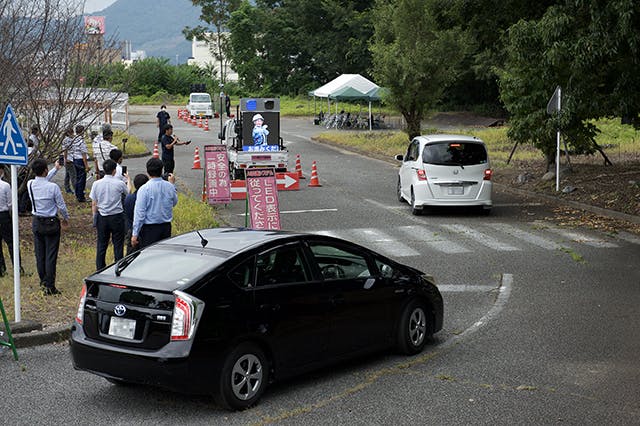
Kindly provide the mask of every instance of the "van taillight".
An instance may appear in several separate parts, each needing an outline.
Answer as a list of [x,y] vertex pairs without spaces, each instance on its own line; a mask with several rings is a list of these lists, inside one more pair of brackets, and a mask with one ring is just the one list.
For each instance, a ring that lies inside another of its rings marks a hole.
[[492,169],[485,169],[484,174],[483,180],[491,180],[492,176]]
[[427,177],[425,171],[422,169],[417,169],[416,171],[418,179],[419,180],[423,181],[427,180]]
[[198,299],[183,292],[179,291],[174,291],[175,301],[172,319],[171,333],[170,340],[175,341],[188,340],[192,337],[196,327],[197,320],[200,314],[199,310],[203,309],[205,303]]
[[84,311],[84,307],[86,299],[87,289],[86,284],[83,284],[81,291],[79,305],[76,317],[76,321],[79,325],[83,323]]

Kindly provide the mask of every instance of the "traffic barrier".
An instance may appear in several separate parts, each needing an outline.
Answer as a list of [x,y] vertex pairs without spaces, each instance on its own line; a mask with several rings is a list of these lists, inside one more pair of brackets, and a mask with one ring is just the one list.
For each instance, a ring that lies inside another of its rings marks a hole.
[[209,123],[208,119],[209,118],[205,119],[204,131],[208,131],[210,130],[209,127]]
[[319,187],[323,186],[319,183],[318,175],[317,172],[316,161],[313,161],[312,164],[311,176],[310,181],[308,185],[308,187]]
[[246,187],[246,180],[230,180],[231,186],[231,200],[242,200],[246,199],[247,190]]
[[201,164],[199,153],[199,147],[195,147],[194,158],[192,169],[193,170],[200,170],[202,169]]
[[305,177],[303,174],[302,168],[301,165],[300,154],[297,154],[296,157],[295,171],[298,175],[298,179],[305,179]]
[[158,147],[158,143],[156,140],[154,143],[153,154],[153,158],[160,158]]
[[298,174],[294,172],[277,172],[276,175],[276,180],[277,190],[281,191],[299,190],[299,181]]

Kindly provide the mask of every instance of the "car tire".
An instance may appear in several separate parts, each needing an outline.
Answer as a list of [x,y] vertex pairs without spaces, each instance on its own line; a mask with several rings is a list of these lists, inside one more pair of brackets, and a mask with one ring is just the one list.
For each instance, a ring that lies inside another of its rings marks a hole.
[[257,403],[264,392],[269,378],[269,368],[266,357],[261,349],[253,343],[242,343],[228,353],[222,367],[216,400],[220,405],[232,410],[244,410]]
[[415,203],[415,195],[412,187],[411,192],[411,202],[410,200],[411,207],[411,211],[412,215],[421,215],[422,213],[422,209],[417,208],[416,204]]
[[397,348],[399,352],[408,355],[413,355],[422,351],[428,338],[430,337],[429,333],[430,327],[428,323],[427,309],[424,303],[418,300],[412,300],[404,309],[398,325],[397,336]]
[[397,186],[397,198],[400,203],[404,203],[405,201],[402,195],[401,188],[401,182],[400,177],[398,177]]

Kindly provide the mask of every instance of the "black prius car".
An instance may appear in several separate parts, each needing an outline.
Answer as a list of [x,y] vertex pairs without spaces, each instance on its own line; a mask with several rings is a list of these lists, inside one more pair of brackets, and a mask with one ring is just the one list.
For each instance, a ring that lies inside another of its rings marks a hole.
[[196,231],[167,239],[141,250],[86,278],[72,331],[70,348],[75,368],[102,376],[114,384],[138,383],[158,386],[185,393],[212,394],[220,404],[230,409],[244,409],[256,403],[270,382],[372,351],[394,348],[405,354],[419,354],[430,336],[442,329],[444,300],[432,279],[414,268],[400,264],[361,246],[333,237],[281,231],[263,231],[233,228]]

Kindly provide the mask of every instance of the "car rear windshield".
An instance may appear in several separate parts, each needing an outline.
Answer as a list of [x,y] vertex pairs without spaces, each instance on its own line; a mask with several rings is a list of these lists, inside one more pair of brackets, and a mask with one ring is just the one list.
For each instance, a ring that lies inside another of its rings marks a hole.
[[191,102],[198,103],[210,103],[211,101],[210,96],[208,95],[191,95]]
[[228,257],[223,255],[218,256],[212,251],[203,251],[192,249],[186,249],[178,250],[168,247],[142,250],[126,258],[104,270],[101,274],[112,275],[118,275],[122,279],[128,279],[150,281],[158,283],[167,283],[166,288],[174,288],[186,284],[195,278],[213,269],[224,261]]
[[424,147],[422,158],[424,163],[436,165],[461,165],[466,166],[470,165],[487,164],[487,154],[485,146],[481,143],[465,142],[449,142],[442,142],[429,144]]

